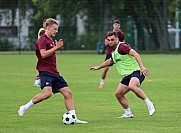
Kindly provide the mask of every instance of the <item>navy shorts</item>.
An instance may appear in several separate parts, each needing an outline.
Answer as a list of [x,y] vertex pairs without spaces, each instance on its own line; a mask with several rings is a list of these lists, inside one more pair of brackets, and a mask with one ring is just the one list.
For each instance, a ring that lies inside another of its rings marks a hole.
[[139,79],[140,83],[140,86],[143,81],[144,81],[145,77],[142,73],[142,75],[140,75],[140,71],[138,70],[139,71],[134,71],[133,73],[129,75],[124,77],[121,82],[123,84],[128,86],[130,81],[132,77],[135,77]]
[[[110,54],[106,54],[106,56],[105,61],[111,58],[112,56],[111,52]],[[108,66],[113,66],[114,63],[113,63]]]
[[39,73],[41,84],[41,89],[42,89],[47,86],[51,86],[52,87],[52,91],[54,94],[59,92],[59,89],[69,86],[68,85],[67,83],[62,76],[58,75],[52,74],[46,71],[39,71]]

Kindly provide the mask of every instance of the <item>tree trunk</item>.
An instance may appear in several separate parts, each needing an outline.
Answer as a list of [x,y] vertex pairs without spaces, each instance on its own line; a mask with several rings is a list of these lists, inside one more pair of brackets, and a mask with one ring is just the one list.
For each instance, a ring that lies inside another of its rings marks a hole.
[[108,30],[109,24],[109,19],[110,11],[108,1],[106,0],[104,6],[104,16],[103,21],[104,19],[103,26],[103,36],[105,37],[107,32],[109,29]]
[[[157,36],[157,41],[159,43],[155,45],[158,45],[160,51],[163,52],[169,51],[169,43],[168,39],[167,22],[167,7],[168,5],[167,0],[161,0],[160,4],[156,4],[150,1],[151,2],[147,3],[147,7],[148,11],[150,11],[146,16],[145,14],[145,19],[146,19],[148,23],[150,23],[155,27],[156,31],[155,35]],[[151,10],[149,8],[151,4],[153,8]],[[150,17],[149,15],[153,16],[155,17]],[[149,34],[152,36],[154,35]],[[154,38],[153,36],[152,38]]]
[[168,34],[167,25],[167,21],[168,21],[167,17],[168,11],[167,13],[168,1],[166,0],[162,0],[163,4],[163,15],[162,28],[163,38],[161,39],[163,39],[162,43],[164,44],[160,46],[164,46],[159,48],[161,49],[159,50],[164,51],[169,51],[170,47],[169,46]]

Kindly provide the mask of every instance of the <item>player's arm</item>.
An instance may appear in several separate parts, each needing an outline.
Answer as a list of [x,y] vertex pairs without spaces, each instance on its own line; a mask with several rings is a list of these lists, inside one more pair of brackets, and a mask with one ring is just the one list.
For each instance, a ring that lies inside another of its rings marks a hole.
[[98,66],[92,67],[89,69],[92,70],[95,71],[93,70],[98,70],[107,66],[111,65],[113,62],[112,58],[109,59],[105,61],[105,62]]
[[64,44],[62,39],[61,39],[57,42],[55,39],[55,47],[52,48],[48,50],[42,49],[40,51],[42,58],[46,58],[50,56],[54,53],[55,53],[56,50],[64,46],[62,45]]
[[140,55],[133,49],[131,49],[129,53],[129,55],[135,56],[134,57],[138,63],[138,66],[139,64],[141,74],[144,74],[142,75],[147,76],[148,75],[148,71],[143,65]]

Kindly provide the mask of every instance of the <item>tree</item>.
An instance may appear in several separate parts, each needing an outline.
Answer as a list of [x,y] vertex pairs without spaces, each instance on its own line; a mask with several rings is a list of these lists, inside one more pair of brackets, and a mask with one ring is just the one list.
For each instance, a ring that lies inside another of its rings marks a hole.
[[[170,50],[169,46],[167,26],[167,22],[170,18],[170,14],[173,14],[173,8],[174,10],[176,5],[175,3],[179,0],[142,0],[138,1],[130,0],[80,0],[53,0],[55,1],[49,0],[31,0],[36,7],[36,19],[42,18],[55,17],[59,14],[61,19],[61,35],[66,43],[65,49],[67,47],[75,49],[79,49],[81,44],[88,44],[87,47],[89,49],[94,49],[97,42],[98,41],[103,39],[108,29],[109,25],[109,20],[120,18],[127,18],[128,16],[134,21],[135,21],[138,32],[139,50],[147,50],[146,45],[144,39],[145,32],[146,34],[147,32],[152,41],[152,45],[153,45],[152,49],[156,50],[160,50],[162,52]],[[86,16],[85,24],[85,28],[86,32],[84,34],[77,38],[77,21],[76,15],[81,13],[82,17]],[[172,8],[172,12],[170,12]]]
[[[170,18],[170,14],[173,13],[173,9],[175,9],[176,5],[176,0],[152,0],[153,1],[147,0],[136,1],[128,0],[130,1],[126,1],[126,6],[129,8],[126,8],[127,14],[132,16],[136,22],[136,25],[138,29],[139,41],[140,49],[147,49],[145,48],[144,39],[144,32],[147,31],[147,32],[150,36],[150,37],[153,42],[153,49],[156,50],[160,50],[161,52],[165,52],[170,50],[168,38],[167,23]],[[134,7],[129,6],[127,6],[131,4]],[[169,7],[169,8],[166,7],[170,6]],[[172,12],[171,11],[172,8]]]
[[[148,0],[145,2],[146,8],[147,6],[144,16],[147,23],[146,26],[150,35],[151,35],[152,40],[154,40],[154,44],[155,48],[159,48],[161,52],[164,52],[169,51],[170,47],[169,49],[168,31],[167,28],[168,16],[168,12],[167,8],[168,6],[168,2],[167,0],[153,1],[148,1]],[[156,35],[156,36],[153,35],[157,34]],[[150,30],[151,29],[153,30]]]
[[[37,8],[37,13],[36,11],[35,19],[43,18],[47,18],[51,17],[56,18],[56,17],[59,13],[60,17],[60,27],[61,33],[60,31],[61,36],[66,44],[64,48],[67,49],[80,49],[81,45],[85,43],[91,44],[88,46],[90,50],[94,48],[89,46],[93,43],[95,44],[95,40],[94,42],[91,41],[95,39],[96,34],[92,34],[92,28],[97,24],[96,22],[96,18],[98,17],[94,17],[94,20],[90,21],[90,19],[87,19],[86,22],[86,31],[89,31],[80,37],[78,39],[77,36],[77,19],[76,15],[79,14],[81,14],[83,18],[83,16],[87,16],[87,13],[89,13],[90,6],[88,4],[97,5],[94,1],[80,0],[74,1],[76,0],[53,0],[55,1],[49,0],[32,0],[32,1]],[[97,6],[95,6],[95,7],[97,11]],[[89,23],[92,23],[90,26]],[[93,9],[91,6],[91,10]]]

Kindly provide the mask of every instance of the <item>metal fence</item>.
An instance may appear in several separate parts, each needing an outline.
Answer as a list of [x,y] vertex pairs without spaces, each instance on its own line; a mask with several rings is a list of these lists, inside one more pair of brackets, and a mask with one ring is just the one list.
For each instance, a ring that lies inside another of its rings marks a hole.
[[[0,51],[34,51],[34,45],[37,39],[37,35],[38,29],[42,27],[42,20],[46,18],[35,19],[36,8],[30,4],[27,9],[22,9],[24,6],[22,1],[18,0],[14,5],[4,7],[3,5],[0,5]],[[101,0],[100,4],[96,6],[101,10],[96,14],[91,14],[98,22],[97,28],[92,28],[91,30],[90,24],[86,20],[88,16],[82,16],[80,12],[73,16],[77,16],[71,20],[76,24],[68,28],[66,22],[71,21],[70,17],[67,21],[65,17],[62,23],[61,22],[60,31],[56,38],[63,38],[65,43],[64,50],[94,50],[98,53],[104,53],[104,40],[105,34],[103,28],[105,29],[105,20],[102,18],[105,14],[104,10],[102,10],[102,7],[105,3]],[[149,35],[145,30],[145,26],[143,22],[140,22],[140,26],[142,30],[141,34],[141,38],[138,37],[139,31],[138,26],[132,16],[125,16],[120,13],[120,14],[115,17],[114,15],[110,16],[107,21],[107,31],[112,29],[112,23],[114,19],[119,19],[121,22],[121,29],[125,34],[125,40],[134,48],[138,50],[154,50],[154,44],[152,39]],[[180,29],[181,15],[178,10],[178,21],[177,25],[168,24],[168,29],[170,49],[180,48]],[[60,21],[62,20],[59,13],[54,17]],[[58,10],[65,10],[66,7],[60,6]],[[140,39],[142,40],[141,42],[145,44],[144,47],[140,46]]]

